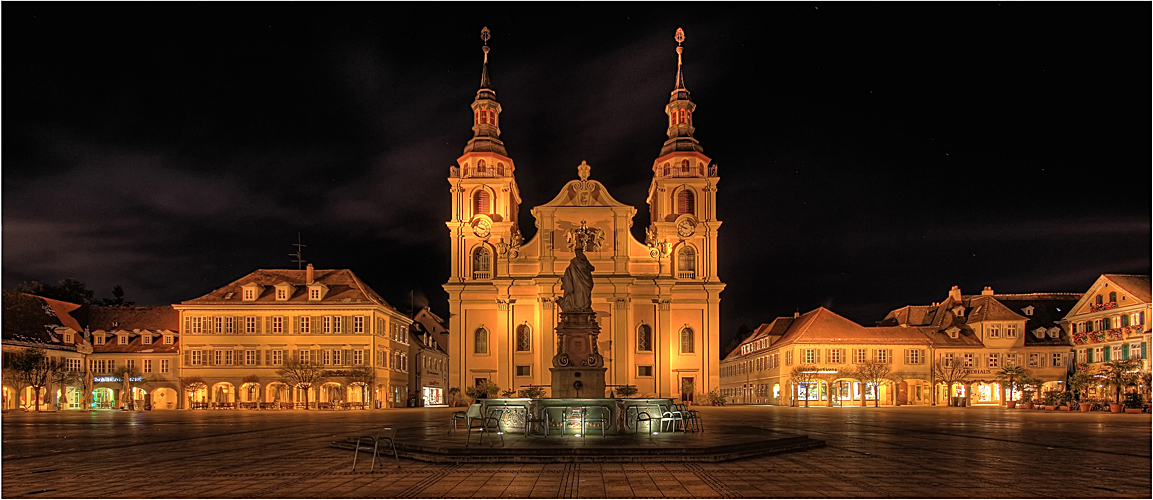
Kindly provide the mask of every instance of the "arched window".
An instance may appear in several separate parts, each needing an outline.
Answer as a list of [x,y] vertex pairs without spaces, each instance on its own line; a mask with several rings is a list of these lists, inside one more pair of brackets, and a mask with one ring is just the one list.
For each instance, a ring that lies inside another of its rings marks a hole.
[[500,176],[504,176],[504,167],[503,163],[498,163],[497,168],[497,175]]
[[641,352],[650,352],[653,350],[652,343],[652,329],[649,325],[642,323],[637,327],[637,350]]
[[486,173],[486,162],[483,160],[478,160],[477,169],[477,173],[478,175],[482,175]]
[[478,124],[482,123],[481,120],[481,114],[480,110],[476,110],[474,114],[475,114],[475,123]]
[[670,175],[670,164],[666,162],[663,166],[663,175],[667,177],[668,176]]
[[488,354],[488,332],[485,328],[481,327],[474,331],[474,354]]
[[1097,305],[1101,305],[1103,302],[1103,296],[1099,294],[1095,296],[1095,302]]
[[678,192],[676,196],[676,202],[677,214],[692,214],[695,210],[695,197],[692,190],[685,189]]
[[1115,292],[1110,292],[1109,295],[1109,302],[1116,302],[1117,300],[1117,293]]
[[695,353],[694,331],[691,328],[686,326],[680,331],[681,349],[681,353]]
[[689,174],[690,172],[690,162],[687,160],[682,160],[681,167],[681,173],[684,174]]
[[691,279],[695,278],[695,252],[692,247],[685,245],[678,251],[677,268],[677,274],[678,278],[687,279]]
[[474,279],[489,279],[491,276],[491,255],[488,248],[482,246],[474,250],[472,262]]
[[473,214],[489,214],[491,210],[491,196],[486,190],[482,189],[474,193],[473,208]]
[[463,167],[463,176],[468,178],[469,174],[469,164],[465,163]]
[[531,329],[527,324],[522,324],[517,327],[516,332],[516,351],[521,352],[527,352],[531,351],[532,340]]
[[686,110],[682,109],[678,111],[678,123],[684,123],[685,121],[685,111]]

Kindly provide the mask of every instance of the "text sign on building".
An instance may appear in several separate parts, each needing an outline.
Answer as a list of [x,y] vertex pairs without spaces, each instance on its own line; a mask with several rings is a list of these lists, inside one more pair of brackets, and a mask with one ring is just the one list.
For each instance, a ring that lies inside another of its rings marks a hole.
[[[119,377],[109,376],[100,376],[98,377],[94,377],[93,381],[96,383],[103,383],[120,382],[123,380]],[[143,377],[130,377],[129,380],[131,382],[139,382],[143,381]]]

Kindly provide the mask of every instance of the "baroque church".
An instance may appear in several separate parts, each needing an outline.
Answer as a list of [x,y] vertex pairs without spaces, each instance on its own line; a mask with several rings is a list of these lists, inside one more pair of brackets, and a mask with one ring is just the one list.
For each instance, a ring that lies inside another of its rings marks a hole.
[[717,170],[694,135],[693,116],[695,106],[684,83],[681,61],[683,30],[677,29],[677,65],[674,86],[664,112],[668,115],[667,139],[652,164],[652,179],[647,199],[650,214],[644,243],[635,239],[630,231],[637,209],[613,198],[606,187],[592,176],[592,168],[583,161],[552,200],[531,210],[537,232],[529,242],[522,239],[518,217],[521,198],[517,183],[515,162],[500,139],[501,106],[489,81],[487,27],[482,33],[484,58],[479,89],[473,102],[473,135],[450,171],[451,218],[446,222],[451,236],[451,273],[444,288],[449,294],[449,386],[463,388],[489,379],[503,390],[522,390],[530,386],[550,386],[552,358],[557,352],[556,328],[562,275],[573,256],[574,230],[595,233],[584,252],[595,269],[592,302],[601,331],[595,348],[604,356],[608,386],[634,386],[639,396],[692,398],[719,387],[719,296],[725,286],[717,274],[717,232],[722,222],[716,219]]

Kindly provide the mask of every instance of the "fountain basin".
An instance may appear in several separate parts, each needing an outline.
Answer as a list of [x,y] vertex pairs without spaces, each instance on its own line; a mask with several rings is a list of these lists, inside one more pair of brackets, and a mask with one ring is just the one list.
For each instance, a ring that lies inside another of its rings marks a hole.
[[[553,435],[579,434],[581,425],[575,414],[584,408],[588,415],[597,416],[603,412],[606,419],[603,429],[604,435],[636,433],[637,415],[645,413],[654,418],[651,432],[661,432],[661,426],[656,419],[673,407],[673,400],[666,398],[518,398],[489,398],[479,400],[484,415],[489,415],[492,410],[503,410],[500,417],[502,429],[506,432],[525,432],[525,420],[530,416],[536,421],[529,429],[544,435],[547,415],[548,434]],[[602,433],[601,423],[597,422],[586,422],[583,431],[591,435],[598,435]],[[648,432],[650,426],[642,421],[639,431]]]

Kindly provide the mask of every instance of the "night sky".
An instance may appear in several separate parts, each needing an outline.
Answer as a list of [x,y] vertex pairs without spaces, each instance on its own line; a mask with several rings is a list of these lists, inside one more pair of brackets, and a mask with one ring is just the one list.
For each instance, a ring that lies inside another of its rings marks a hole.
[[288,257],[300,232],[306,259],[320,268],[350,268],[390,302],[407,312],[410,294],[442,315],[447,312],[449,186],[445,177],[471,135],[471,110],[481,71],[481,27],[491,28],[490,77],[502,107],[501,129],[522,195],[521,229],[529,240],[535,232],[529,210],[552,199],[584,159],[616,199],[638,207],[633,233],[643,241],[651,167],[666,136],[664,108],[676,77],[675,29],[685,28],[685,81],[697,106],[695,134],[719,168],[720,276],[729,286],[722,295],[722,346],[739,328],[823,306],[868,326],[899,306],[943,300],[952,284],[971,294],[989,284],[998,292],[1082,292],[1102,273],[1151,273],[1149,3],[877,3],[409,4],[194,3],[38,4],[4,2],[3,9],[2,266],[5,289],[28,280],[81,279],[103,297],[118,283],[137,304],[168,304],[198,297],[259,268],[295,268]]

